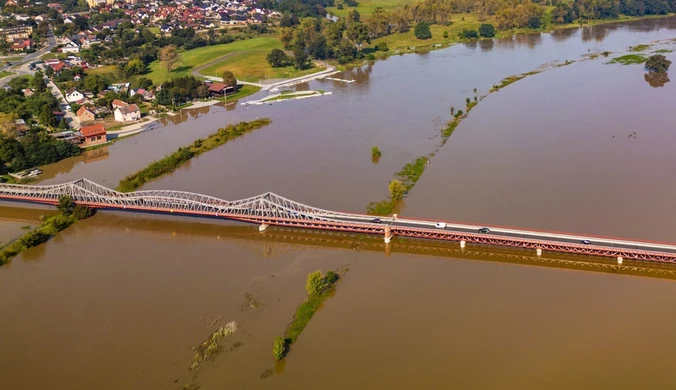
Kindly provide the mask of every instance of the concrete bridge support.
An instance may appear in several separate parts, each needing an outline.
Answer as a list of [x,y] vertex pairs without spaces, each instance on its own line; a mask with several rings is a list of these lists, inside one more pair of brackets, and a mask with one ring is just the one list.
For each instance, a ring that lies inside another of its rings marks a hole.
[[387,245],[388,244],[391,242],[392,233],[389,225],[386,225],[384,229],[384,241]]
[[269,225],[265,224],[261,224],[259,227],[259,232],[262,232],[266,230],[267,229]]

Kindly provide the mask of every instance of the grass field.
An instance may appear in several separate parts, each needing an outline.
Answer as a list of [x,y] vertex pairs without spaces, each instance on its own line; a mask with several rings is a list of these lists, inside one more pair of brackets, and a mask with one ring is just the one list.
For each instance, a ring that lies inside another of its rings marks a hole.
[[324,70],[315,67],[300,71],[296,70],[293,66],[289,66],[276,68],[271,67],[266,60],[269,50],[262,51],[251,51],[231,56],[222,61],[203,69],[201,73],[205,75],[220,76],[226,70],[230,71],[240,80],[252,82],[256,82],[267,79],[279,79],[299,77],[319,71]]
[[95,68],[89,69],[85,72],[90,75],[98,75],[103,77],[107,79],[111,82],[123,82],[128,81],[124,71],[120,68],[114,65],[110,65],[99,68]]
[[[381,42],[386,42],[390,51],[395,50],[405,50],[410,47],[421,46],[430,46],[436,44],[449,44],[459,41],[458,34],[464,29],[472,29],[477,30],[482,23],[491,23],[491,20],[480,22],[477,16],[472,14],[466,14],[462,16],[455,16],[453,23],[449,26],[435,25],[431,25],[430,29],[432,33],[432,39],[420,40],[414,36],[414,29],[412,28],[407,32],[394,34],[376,39],[372,41],[371,45]],[[443,38],[443,31],[448,31],[448,38]]]
[[392,9],[402,7],[406,4],[412,4],[416,2],[415,0],[357,0],[360,6],[356,7],[346,7],[342,10],[339,10],[335,7],[330,7],[326,8],[327,12],[342,17],[346,16],[350,10],[357,10],[361,16],[370,15],[376,7],[380,7],[384,9]]
[[242,85],[236,93],[228,95],[225,99],[223,98],[216,98],[217,100],[231,102],[245,97],[253,94],[261,90],[260,88],[255,86],[249,85]]
[[143,76],[151,79],[156,85],[174,77],[190,75],[193,70],[198,67],[209,62],[231,53],[253,51],[268,52],[274,48],[281,48],[281,43],[276,38],[270,37],[260,37],[252,39],[239,41],[226,44],[203,47],[179,53],[181,62],[170,74],[160,61],[154,61],[150,66],[150,73]]
[[0,71],[0,78],[3,78],[9,76],[13,74],[13,72],[5,71]]

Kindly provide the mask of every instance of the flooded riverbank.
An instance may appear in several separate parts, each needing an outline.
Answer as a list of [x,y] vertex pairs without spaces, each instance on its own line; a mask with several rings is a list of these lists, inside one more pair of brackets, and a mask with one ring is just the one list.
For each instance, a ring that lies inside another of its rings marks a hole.
[[[189,219],[103,212],[70,228],[40,247],[28,250],[0,269],[0,374],[11,389],[180,389],[181,384],[199,384],[203,388],[298,389],[320,381],[325,388],[477,388],[537,389],[660,388],[674,380],[669,358],[674,346],[664,336],[676,315],[668,300],[676,291],[672,269],[633,271],[579,257],[555,257],[468,246],[465,251],[451,244],[420,248],[396,237],[389,249],[379,239],[274,229],[258,234],[257,227],[194,223]],[[117,142],[99,153],[47,167],[43,183],[58,183],[83,177],[114,187],[122,177],[228,123],[269,116],[274,123],[197,158],[168,176],[148,183],[144,188],[180,189],[234,200],[269,191],[321,208],[363,212],[369,201],[381,199],[393,174],[413,158],[437,150],[452,106],[460,109],[476,87],[480,95],[507,76],[528,72],[555,61],[575,60],[589,53],[626,50],[630,46],[676,36],[676,19],[657,19],[624,25],[609,25],[462,45],[422,55],[394,57],[340,76],[357,82],[315,81],[299,88],[332,90],[331,96],[268,106],[203,107],[168,119],[167,126]],[[485,98],[455,130],[406,199],[405,215],[670,241],[676,241],[668,223],[673,216],[668,199],[672,185],[671,165],[673,82],[655,89],[638,67],[605,64],[599,59],[577,63],[525,78]],[[304,283],[308,272],[334,269],[351,265],[335,293],[311,321],[282,366],[273,364],[272,346],[305,296]],[[231,320],[241,325],[214,360],[201,364],[197,376],[189,372],[195,346]],[[246,310],[246,293],[264,305]],[[376,165],[370,158],[374,144],[384,153]]]

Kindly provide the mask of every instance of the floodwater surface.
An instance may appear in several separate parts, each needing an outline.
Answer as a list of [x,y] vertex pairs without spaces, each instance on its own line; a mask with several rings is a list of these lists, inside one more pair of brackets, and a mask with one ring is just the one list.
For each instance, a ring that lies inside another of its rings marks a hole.
[[[414,389],[604,389],[668,388],[676,378],[670,329],[676,319],[674,270],[622,270],[611,263],[593,264],[585,258],[539,258],[530,253],[470,254],[449,243],[450,256],[425,255],[444,249],[412,249],[397,241],[389,249],[366,238],[325,233],[308,234],[274,228],[259,234],[257,228],[136,214],[102,213],[71,227],[43,245],[25,252],[0,269],[0,372],[7,389],[180,389],[183,384],[198,384],[203,389],[300,389],[308,387]],[[676,18],[568,30],[460,45],[426,54],[395,57],[341,75],[359,81],[349,84],[318,80],[300,88],[332,90],[333,95],[271,105],[215,107],[184,112],[157,129],[117,142],[101,152],[45,168],[44,183],[57,183],[85,177],[114,188],[122,177],[228,123],[269,116],[274,123],[195,159],[172,174],[150,183],[145,188],[181,189],[235,200],[269,191],[318,207],[362,212],[369,201],[383,199],[393,174],[415,157],[437,153],[406,201],[405,215],[535,228],[675,241],[669,222],[675,217],[669,202],[674,180],[672,152],[674,91],[672,83],[645,78],[640,66],[606,65],[604,59],[583,61],[530,76],[483,99],[441,148],[440,130],[450,118],[450,107],[462,108],[466,97],[481,96],[504,77],[604,51],[621,52],[633,45],[672,38],[676,32]],[[305,275],[317,269],[325,271],[348,265],[349,271],[292,348],[284,364],[273,364],[272,346],[304,298]],[[194,350],[212,331],[230,321],[238,321],[239,329],[224,341],[222,353],[190,373]],[[384,154],[377,164],[371,162],[370,149],[377,144]],[[261,303],[250,308],[247,295]]]

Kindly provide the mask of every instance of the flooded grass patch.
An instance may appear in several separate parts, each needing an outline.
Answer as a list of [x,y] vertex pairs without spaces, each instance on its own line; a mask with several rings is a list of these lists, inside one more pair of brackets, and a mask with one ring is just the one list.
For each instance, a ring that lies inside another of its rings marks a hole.
[[0,266],[6,263],[12,258],[25,250],[39,245],[46,242],[57,233],[65,229],[70,226],[78,220],[87,218],[93,215],[93,210],[86,206],[80,205],[76,205],[69,196],[62,196],[59,200],[59,205],[60,213],[51,217],[45,218],[43,222],[14,241],[6,245],[0,249]]
[[641,45],[636,45],[638,46],[631,47],[631,51],[639,52],[647,50],[649,47],[650,49],[650,45],[644,44],[639,44]]
[[325,301],[333,292],[337,283],[347,270],[343,269],[337,272],[329,271],[324,275],[319,270],[309,274],[306,283],[306,288],[308,295],[304,302],[299,305],[292,321],[288,326],[284,336],[276,338],[273,345],[273,356],[276,361],[282,360],[288,353],[292,344],[296,341],[311,319],[316,313]]
[[205,139],[198,139],[190,146],[180,148],[175,152],[163,158],[152,163],[147,167],[140,170],[124,178],[116,189],[121,192],[129,192],[137,190],[149,181],[172,172],[179,167],[194,157],[218,147],[233,139],[259,128],[263,127],[272,122],[268,119],[264,118],[225,127],[210,135]]
[[623,56],[617,57],[608,62],[610,64],[614,64],[616,63],[624,65],[641,64],[647,62],[647,57],[640,54],[629,54]]
[[667,49],[658,49],[660,50],[655,50],[654,53],[669,53],[673,52],[673,50]]
[[191,349],[196,351],[196,352],[189,370],[192,371],[196,370],[202,362],[212,359],[214,357],[223,350],[221,342],[224,338],[236,332],[238,325],[236,322],[232,321],[221,327],[215,331],[204,341],[198,346]]

